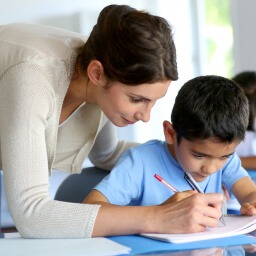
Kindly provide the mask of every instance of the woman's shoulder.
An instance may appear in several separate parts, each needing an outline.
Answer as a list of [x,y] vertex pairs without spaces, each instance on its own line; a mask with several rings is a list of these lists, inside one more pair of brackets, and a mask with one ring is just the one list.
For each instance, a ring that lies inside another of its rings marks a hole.
[[[75,41],[83,42],[87,39],[80,33],[76,32],[67,30],[57,27],[44,25],[40,24],[22,23],[10,23],[12,24],[1,25],[0,28],[1,42],[7,41],[12,42],[16,42],[21,46],[25,41],[28,47],[34,43],[44,43],[40,40],[50,41],[52,40],[56,42],[59,41],[61,42],[72,41],[72,39]],[[44,44],[40,46],[45,46]]]
[[4,66],[0,70],[7,70],[9,67],[22,62],[29,61],[37,64],[41,64],[45,62],[49,64],[53,63],[55,67],[61,62],[68,66],[69,59],[76,57],[76,49],[85,43],[85,38],[80,34],[75,32],[64,30],[59,28],[36,24],[18,23],[14,23],[0,26],[0,43],[1,51],[0,56],[3,61]]

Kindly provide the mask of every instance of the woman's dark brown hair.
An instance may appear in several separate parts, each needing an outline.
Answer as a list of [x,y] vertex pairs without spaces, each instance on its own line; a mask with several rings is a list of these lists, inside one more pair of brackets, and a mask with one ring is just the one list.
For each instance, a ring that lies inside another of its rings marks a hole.
[[101,62],[104,68],[106,79],[123,83],[129,85],[137,85],[145,83],[151,83],[169,80],[174,81],[178,79],[176,59],[176,51],[172,36],[172,31],[169,24],[164,18],[152,15],[146,12],[137,10],[127,5],[109,5],[101,11],[96,24],[84,46],[80,49],[79,60],[82,69],[86,71],[91,60],[97,60]]

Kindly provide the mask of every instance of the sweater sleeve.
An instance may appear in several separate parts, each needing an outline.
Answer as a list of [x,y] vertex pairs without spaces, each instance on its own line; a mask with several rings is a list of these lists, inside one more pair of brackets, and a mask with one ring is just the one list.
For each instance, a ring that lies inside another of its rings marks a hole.
[[22,237],[29,238],[77,238],[90,237],[92,232],[95,221],[100,205],[90,205],[69,203],[56,201],[50,199],[48,189],[49,185],[48,174],[48,150],[45,137],[49,118],[53,114],[55,106],[54,93],[48,79],[46,79],[46,73],[36,66],[24,64],[21,64],[8,71],[0,81],[0,104],[1,108],[0,117],[1,155],[4,174],[4,182],[8,204],[11,215],[18,230]]

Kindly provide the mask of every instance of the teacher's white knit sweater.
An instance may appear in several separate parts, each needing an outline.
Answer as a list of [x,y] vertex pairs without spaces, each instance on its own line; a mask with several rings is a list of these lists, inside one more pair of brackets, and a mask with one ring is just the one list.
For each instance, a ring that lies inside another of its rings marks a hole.
[[12,24],[0,26],[0,162],[0,166],[4,173],[4,181],[9,209],[15,224],[21,236],[28,238],[75,238],[90,237],[92,232],[95,220],[100,206],[69,203],[51,200],[48,191],[49,183],[48,179],[52,168],[60,169],[70,173],[79,173],[84,159],[88,156],[95,165],[107,169],[112,168],[121,154],[133,144],[125,143],[117,139],[114,126],[107,119],[97,105],[89,104],[82,106],[59,127],[59,121],[62,104],[72,76],[77,55],[76,48],[84,43],[85,38],[80,34],[59,29],[29,24]]

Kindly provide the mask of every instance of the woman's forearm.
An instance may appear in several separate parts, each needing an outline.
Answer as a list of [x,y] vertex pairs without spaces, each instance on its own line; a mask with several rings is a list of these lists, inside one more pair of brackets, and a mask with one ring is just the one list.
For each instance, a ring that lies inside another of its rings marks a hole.
[[206,226],[210,227],[214,227],[216,226],[221,215],[221,206],[223,198],[222,194],[200,194],[198,193],[188,198],[186,198],[178,202],[159,206],[119,206],[103,203],[99,210],[95,223],[92,236],[104,236],[121,235],[136,234],[145,232],[152,233],[183,233],[200,232],[205,230]]

